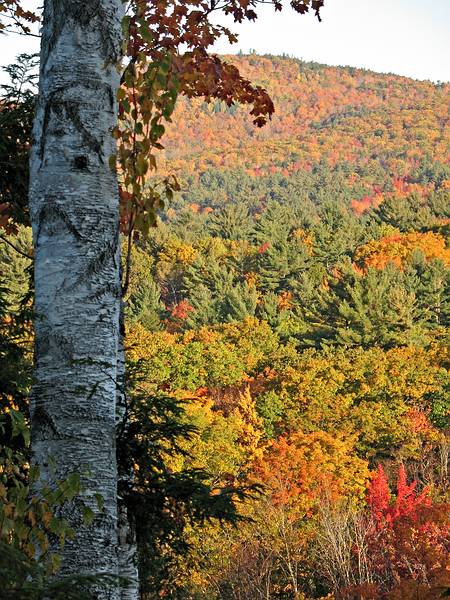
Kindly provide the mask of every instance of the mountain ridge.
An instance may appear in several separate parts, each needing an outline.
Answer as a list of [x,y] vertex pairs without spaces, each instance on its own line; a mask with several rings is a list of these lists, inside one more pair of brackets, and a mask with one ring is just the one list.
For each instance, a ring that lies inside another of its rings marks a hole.
[[194,173],[200,174],[210,168],[228,169],[241,166],[252,176],[278,172],[288,175],[300,170],[310,170],[318,162],[325,161],[332,167],[342,161],[352,164],[357,169],[372,160],[395,177],[409,177],[423,159],[447,165],[450,161],[450,133],[448,107],[450,84],[414,80],[403,76],[383,74],[353,67],[335,67],[284,57],[251,55],[227,56],[253,83],[266,86],[274,101],[276,113],[270,123],[259,130],[253,126],[246,107],[181,99],[174,118],[175,127],[168,126],[164,166],[179,174]]

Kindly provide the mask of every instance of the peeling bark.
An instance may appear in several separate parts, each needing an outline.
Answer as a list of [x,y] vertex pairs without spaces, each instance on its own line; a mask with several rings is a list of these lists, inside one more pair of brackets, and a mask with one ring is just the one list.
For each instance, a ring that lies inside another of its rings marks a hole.
[[[61,510],[75,531],[75,539],[67,541],[61,550],[62,574],[118,573],[117,542],[117,475],[115,446],[116,388],[119,328],[120,285],[119,274],[119,206],[117,180],[108,165],[108,157],[116,151],[111,132],[117,116],[116,94],[120,79],[116,66],[120,58],[123,5],[122,0],[45,0],[42,36],[39,94],[30,167],[30,211],[33,230],[35,265],[35,329],[36,333],[35,376],[31,404],[33,460],[40,466],[40,486],[52,480],[48,460],[56,463],[56,476],[63,478],[73,471],[82,474],[83,491],[75,501]],[[95,513],[92,525],[83,524],[82,503]],[[119,598],[119,590],[99,591],[97,598]],[[104,507],[99,511],[95,494],[103,496]]]

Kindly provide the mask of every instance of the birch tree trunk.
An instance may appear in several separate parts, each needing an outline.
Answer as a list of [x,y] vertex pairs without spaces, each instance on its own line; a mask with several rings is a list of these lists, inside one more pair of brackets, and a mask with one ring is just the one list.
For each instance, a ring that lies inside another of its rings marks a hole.
[[[30,170],[30,205],[35,257],[36,364],[31,406],[33,460],[40,466],[40,486],[52,480],[50,464],[54,460],[57,477],[64,477],[73,472],[82,473],[83,492],[62,513],[76,532],[60,551],[62,574],[117,573],[117,475],[115,445],[116,380],[118,353],[120,291],[119,271],[118,194],[117,181],[108,164],[109,156],[116,151],[111,132],[117,116],[116,94],[119,83],[118,63],[121,49],[122,0],[45,0],[41,48],[40,86]],[[82,519],[83,504],[94,511],[94,522],[89,527]],[[97,599],[118,598],[118,590],[98,592]],[[104,505],[101,510],[97,507],[96,494],[102,495]]]

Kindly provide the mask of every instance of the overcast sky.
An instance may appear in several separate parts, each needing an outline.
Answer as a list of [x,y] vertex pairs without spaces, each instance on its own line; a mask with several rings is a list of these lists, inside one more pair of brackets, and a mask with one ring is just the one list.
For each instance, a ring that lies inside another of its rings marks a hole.
[[[321,23],[311,15],[301,16],[288,9],[276,14],[271,6],[259,6],[257,22],[231,26],[239,35],[239,42],[232,46],[225,43],[218,43],[214,50],[221,53],[237,53],[240,49],[246,52],[254,48],[258,53],[289,54],[296,57],[332,65],[348,65],[367,68],[380,72],[391,72],[419,79],[450,81],[450,0],[326,0]],[[38,40],[9,35],[0,37],[0,64],[5,65],[13,61],[17,53],[37,51]],[[36,0],[25,0],[24,6],[32,6]]]

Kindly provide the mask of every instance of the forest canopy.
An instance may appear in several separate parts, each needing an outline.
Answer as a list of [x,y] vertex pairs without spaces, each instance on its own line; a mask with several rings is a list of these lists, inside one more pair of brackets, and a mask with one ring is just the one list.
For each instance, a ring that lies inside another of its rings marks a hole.
[[[162,172],[175,174],[181,186],[147,235],[135,235],[125,307],[131,429],[124,434],[119,453],[125,469],[134,471],[135,488],[151,490],[149,495],[130,494],[130,508],[137,516],[144,598],[226,599],[431,599],[444,597],[448,590],[448,461],[450,282],[450,168],[448,114],[449,86],[349,68],[335,68],[290,58],[250,55],[223,58],[237,65],[245,77],[266,87],[276,106],[274,117],[263,129],[255,129],[243,105],[181,97],[164,140]],[[0,251],[2,285],[0,307],[2,384],[0,433],[14,451],[2,455],[0,526],[2,539],[33,555],[27,536],[37,521],[43,533],[65,537],[71,533],[49,515],[50,496],[28,514],[24,481],[29,478],[27,412],[31,359],[29,229],[21,223],[16,231],[7,232]],[[61,502],[77,494],[78,481],[62,483]],[[2,189],[2,202],[10,200],[11,180]]]

